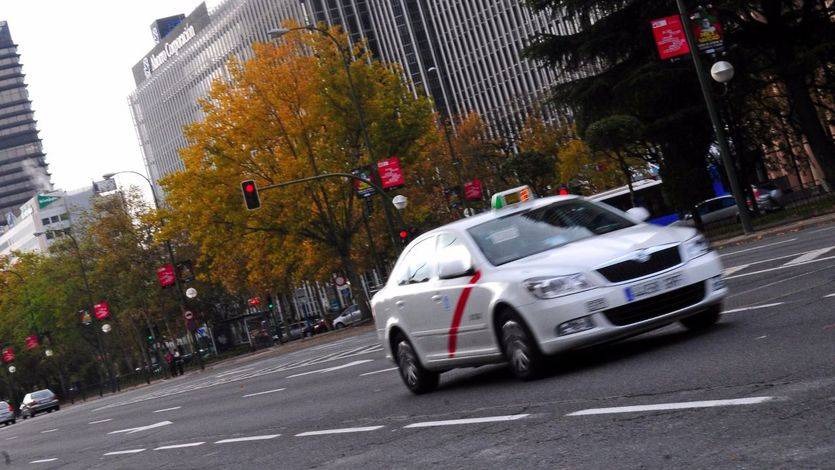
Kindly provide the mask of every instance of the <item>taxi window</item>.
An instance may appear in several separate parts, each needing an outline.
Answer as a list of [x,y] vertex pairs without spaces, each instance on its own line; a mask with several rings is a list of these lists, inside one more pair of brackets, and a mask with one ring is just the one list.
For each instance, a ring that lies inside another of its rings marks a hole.
[[434,274],[435,242],[436,237],[429,237],[413,246],[402,262],[403,268],[397,274],[397,283],[401,285],[425,282],[429,281]]

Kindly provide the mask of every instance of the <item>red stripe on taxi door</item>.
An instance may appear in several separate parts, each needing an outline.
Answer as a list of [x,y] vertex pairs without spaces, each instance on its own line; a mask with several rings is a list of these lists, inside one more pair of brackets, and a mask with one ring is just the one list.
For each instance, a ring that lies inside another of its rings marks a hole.
[[464,287],[456,305],[452,322],[448,335],[448,346],[449,358],[454,358],[457,346],[457,335],[466,305],[474,284],[479,280],[481,275],[480,272],[476,272],[473,277],[469,280],[468,285]]

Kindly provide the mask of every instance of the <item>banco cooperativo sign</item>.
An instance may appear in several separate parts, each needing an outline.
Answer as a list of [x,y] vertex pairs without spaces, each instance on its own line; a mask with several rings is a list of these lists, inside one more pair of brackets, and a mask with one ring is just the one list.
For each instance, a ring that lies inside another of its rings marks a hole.
[[202,3],[175,28],[164,37],[160,41],[145,57],[132,68],[137,87],[146,80],[152,77],[155,72],[167,62],[179,54],[181,49],[188,45],[210,22],[210,17],[205,2]]

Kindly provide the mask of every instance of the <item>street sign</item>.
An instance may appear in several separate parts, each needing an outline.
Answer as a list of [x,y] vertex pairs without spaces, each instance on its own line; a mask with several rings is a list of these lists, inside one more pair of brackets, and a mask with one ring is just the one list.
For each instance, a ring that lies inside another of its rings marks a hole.
[[25,338],[25,345],[28,350],[34,349],[38,347],[39,345],[39,339],[37,335],[30,335]]
[[10,363],[14,361],[16,356],[15,357],[14,349],[11,347],[7,347],[2,350],[2,359],[4,363]]
[[652,31],[661,60],[665,60],[689,54],[690,50],[687,44],[685,33],[679,15],[673,15],[667,17],[655,19],[651,21]]
[[185,311],[183,315],[186,320],[193,320],[194,316],[193,312],[189,311]]
[[464,195],[466,200],[480,200],[482,197],[482,182],[476,178],[471,181],[464,183]]
[[108,178],[103,180],[94,182],[93,185],[94,193],[98,194],[115,191],[117,190],[117,185],[115,179],[111,178]]
[[692,27],[698,51],[713,54],[724,50],[723,35],[723,28],[715,12],[700,10],[692,16]]
[[105,301],[103,301],[94,305],[94,313],[95,317],[99,320],[104,320],[110,316],[109,304]]
[[176,278],[175,269],[173,265],[169,263],[162,266],[158,268],[156,272],[159,282],[162,287],[167,287],[171,286],[175,284]]
[[381,185],[383,189],[389,189],[403,186],[405,182],[399,158],[395,157],[392,157],[378,162],[377,165],[378,173],[380,177]]
[[92,318],[89,312],[85,310],[81,310],[79,313],[81,314],[81,321],[84,325],[88,325],[89,326],[92,322]]
[[[362,198],[368,198],[374,195],[376,191],[371,185],[362,181],[353,178],[353,185],[358,196]],[[371,181],[371,172],[369,167],[363,167],[352,170],[352,174],[356,176]]]

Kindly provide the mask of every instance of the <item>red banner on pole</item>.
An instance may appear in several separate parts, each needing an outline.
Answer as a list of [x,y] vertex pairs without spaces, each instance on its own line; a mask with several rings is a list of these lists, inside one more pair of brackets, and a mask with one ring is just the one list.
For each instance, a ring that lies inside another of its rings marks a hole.
[[104,320],[110,316],[109,304],[105,301],[103,301],[94,305],[94,313],[95,317],[99,320]]
[[464,183],[464,195],[466,200],[482,200],[482,184],[480,180],[475,177],[472,181]]
[[388,189],[403,186],[405,182],[399,158],[395,157],[392,157],[378,162],[377,165],[382,187],[384,189]]
[[38,347],[39,345],[39,339],[37,335],[30,335],[25,338],[25,345],[28,350],[34,349]]
[[175,279],[176,275],[174,266],[171,264],[165,264],[157,269],[156,273],[160,284],[163,287],[168,287],[175,284]]
[[15,355],[14,350],[12,347],[8,347],[3,349],[2,354],[2,358],[3,362],[8,363],[12,363],[15,359]]
[[651,21],[652,30],[656,45],[661,59],[665,60],[689,54],[690,50],[688,46],[685,33],[679,15],[673,15],[663,18],[656,19]]

